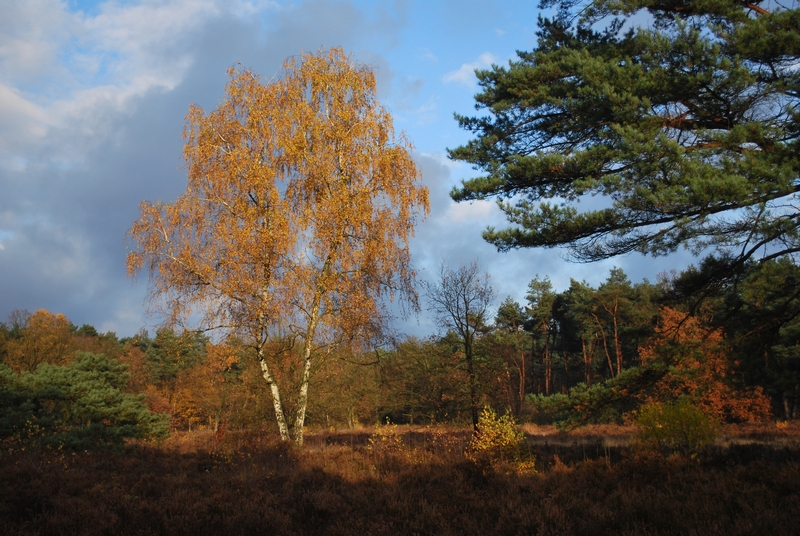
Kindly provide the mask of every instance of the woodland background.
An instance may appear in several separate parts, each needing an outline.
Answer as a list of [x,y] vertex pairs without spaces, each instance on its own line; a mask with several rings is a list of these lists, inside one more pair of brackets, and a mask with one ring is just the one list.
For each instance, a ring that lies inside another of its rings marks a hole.
[[[282,75],[265,83],[252,71],[230,68],[225,101],[211,114],[192,105],[185,127],[188,188],[173,204],[142,202],[142,215],[129,232],[128,275],[148,271],[151,303],[166,311],[164,327],[123,338],[43,309],[14,311],[0,326],[0,527],[3,534],[130,533],[314,533],[739,534],[796,532],[800,487],[798,405],[800,394],[800,219],[797,215],[800,78],[797,73],[799,10],[789,6],[730,2],[545,2],[553,18],[539,18],[538,47],[504,66],[478,70],[477,117],[455,116],[475,138],[447,153],[484,173],[451,190],[454,201],[497,199],[512,228],[484,230],[483,237],[499,249],[563,246],[578,261],[600,261],[633,252],[663,256],[685,247],[695,255],[695,265],[636,282],[615,267],[599,285],[574,280],[562,291],[536,272],[497,307],[492,282],[479,265],[442,266],[438,277],[414,278],[408,239],[430,201],[404,135],[393,135],[391,115],[377,102],[375,73],[337,48],[287,60]],[[436,316],[440,329],[420,338],[394,332],[387,297],[402,297]],[[639,14],[651,22],[624,29]]]
[[[684,312],[696,306],[689,289],[703,268],[659,277],[659,281],[631,283],[621,270],[613,270],[598,288],[574,280],[567,291],[555,292],[546,278],[534,278],[528,285],[528,301],[523,305],[506,298],[493,317],[479,320],[475,354],[480,404],[512,415],[520,422],[550,424],[570,418],[582,393],[623,388],[634,380],[627,377],[669,353],[690,356],[658,379],[602,408],[583,407],[586,422],[621,422],[642,403],[691,395],[709,413],[726,422],[795,418],[800,374],[797,345],[800,324],[796,317],[800,307],[796,287],[800,272],[792,262],[773,262],[745,274],[741,282],[704,299],[696,316],[688,319]],[[119,338],[113,333],[100,334],[91,325],[76,326],[62,315],[40,310],[33,313],[18,311],[0,327],[3,378],[32,376],[42,364],[68,368],[87,353],[100,354],[123,366],[118,386],[123,394],[142,395],[149,412],[168,416],[170,430],[259,428],[271,421],[271,404],[257,361],[233,340],[217,344],[201,333],[160,328],[153,335],[142,329],[135,337]],[[454,331],[423,338],[408,337],[360,354],[343,348],[319,363],[313,375],[307,424],[317,429],[351,429],[389,421],[399,424],[465,424],[469,422],[469,392],[461,341]],[[295,382],[299,367],[297,356],[287,351],[284,366],[278,368],[279,382]],[[3,430],[11,432],[11,423],[5,423]]]

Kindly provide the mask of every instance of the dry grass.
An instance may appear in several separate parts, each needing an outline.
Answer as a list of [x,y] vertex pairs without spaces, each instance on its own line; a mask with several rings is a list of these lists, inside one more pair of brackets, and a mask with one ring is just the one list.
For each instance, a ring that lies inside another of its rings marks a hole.
[[[12,452],[0,455],[0,534],[189,534],[196,536],[207,534],[588,534],[795,534],[800,510],[800,450],[791,447],[755,443],[716,447],[700,462],[674,458],[633,458],[624,447],[587,448],[595,443],[568,445],[535,442],[529,445],[537,456],[538,474],[520,474],[511,467],[474,464],[463,457],[465,430],[401,428],[394,431],[400,439],[369,443],[369,432],[314,434],[300,451],[279,443],[266,433],[182,434],[159,446],[142,446],[125,453]],[[759,435],[755,430],[742,428],[745,436]],[[800,437],[793,426],[785,436]]]

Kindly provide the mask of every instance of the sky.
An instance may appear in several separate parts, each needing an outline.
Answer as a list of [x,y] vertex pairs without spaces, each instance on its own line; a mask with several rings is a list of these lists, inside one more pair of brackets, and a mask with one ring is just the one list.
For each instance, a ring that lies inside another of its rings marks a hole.
[[[125,276],[126,232],[138,216],[141,200],[171,202],[186,189],[181,136],[188,107],[194,102],[210,112],[223,99],[227,68],[240,64],[270,79],[288,57],[336,46],[376,70],[379,100],[392,113],[396,131],[404,131],[415,146],[413,154],[431,194],[431,215],[417,227],[411,246],[413,263],[421,279],[435,280],[443,263],[453,269],[476,260],[489,275],[499,303],[508,295],[523,303],[528,282],[537,275],[549,277],[557,291],[567,289],[571,278],[598,285],[615,265],[623,269],[633,281],[654,280],[659,272],[684,268],[691,258],[685,252],[657,260],[635,254],[589,265],[565,262],[563,251],[538,249],[500,253],[480,238],[486,226],[505,227],[505,220],[494,202],[454,203],[447,193],[462,180],[481,174],[466,164],[448,160],[446,151],[471,139],[452,117],[454,113],[473,115],[477,82],[473,70],[514,60],[517,51],[534,48],[538,12],[535,1],[441,0],[358,1],[342,0],[0,0],[0,182],[0,322],[16,309],[64,313],[75,325],[89,324],[122,337],[157,326],[161,319],[145,314],[146,275],[135,281]],[[394,322],[398,332],[426,336],[437,330],[422,298],[422,314]]]

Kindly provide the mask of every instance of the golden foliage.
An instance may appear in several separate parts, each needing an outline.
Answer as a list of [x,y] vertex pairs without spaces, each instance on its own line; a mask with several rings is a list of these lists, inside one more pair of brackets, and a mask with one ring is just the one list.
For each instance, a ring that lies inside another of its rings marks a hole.
[[339,48],[287,60],[282,73],[266,84],[250,70],[230,69],[225,101],[208,114],[194,104],[186,117],[184,154],[188,171],[188,189],[172,204],[142,202],[141,214],[128,233],[134,245],[127,258],[129,276],[147,270],[153,302],[164,305],[170,321],[180,321],[200,312],[205,327],[221,327],[240,336],[257,350],[263,373],[271,389],[281,435],[287,438],[288,431],[266,344],[277,339],[291,347],[297,339],[302,342],[303,373],[299,390],[295,428],[302,435],[306,394],[312,358],[346,340],[373,335],[386,313],[383,298],[399,294],[416,304],[408,244],[418,215],[428,213],[428,191],[419,184],[419,174],[410,154],[411,145],[403,135],[395,136],[390,115],[377,101],[374,75],[368,66],[357,64]]
[[14,371],[34,371],[39,364],[46,363],[61,365],[66,364],[72,356],[75,348],[73,344],[69,321],[62,313],[54,314],[40,308],[28,318],[26,327],[22,329],[20,338],[8,340],[6,344],[6,362]]
[[519,457],[521,447],[524,441],[524,433],[519,430],[513,417],[507,413],[499,417],[491,407],[485,407],[480,415],[477,430],[473,435],[467,450],[467,456],[474,461],[483,460],[493,461],[515,459]]
[[770,403],[760,387],[752,388],[735,384],[729,356],[732,352],[725,339],[721,328],[710,328],[700,319],[664,306],[660,311],[660,324],[656,329],[655,336],[649,345],[639,349],[642,362],[646,363],[661,357],[667,357],[672,363],[669,373],[657,383],[653,391],[646,396],[646,403],[673,399],[685,394],[693,397],[704,412],[718,419],[733,419],[738,421],[761,420],[770,417]]
[[150,381],[150,371],[145,354],[140,348],[129,343],[124,348],[119,357],[119,361],[128,366],[127,371],[129,375],[126,392],[140,393],[144,393]]
[[398,431],[398,427],[387,418],[385,424],[376,423],[375,431],[368,439],[369,445],[368,449],[379,452],[395,452],[403,450],[405,447],[402,434]]
[[176,412],[192,427],[208,425],[216,431],[222,422],[224,416],[241,397],[240,383],[234,375],[228,374],[239,362],[239,357],[234,348],[226,345],[219,345],[208,342],[206,346],[205,357],[200,363],[188,370],[180,379],[180,386],[176,395]]

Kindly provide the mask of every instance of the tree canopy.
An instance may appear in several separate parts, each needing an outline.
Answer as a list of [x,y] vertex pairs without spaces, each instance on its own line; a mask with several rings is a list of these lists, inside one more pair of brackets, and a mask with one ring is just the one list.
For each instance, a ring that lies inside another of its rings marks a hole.
[[552,18],[540,18],[537,46],[506,66],[477,71],[481,88],[475,108],[486,113],[475,117],[457,116],[460,125],[476,136],[466,144],[449,151],[450,157],[471,163],[486,175],[466,181],[450,193],[456,201],[496,198],[512,227],[499,230],[488,228],[483,237],[500,249],[566,246],[574,260],[595,261],[632,251],[661,256],[685,245],[696,253],[710,247],[730,266],[754,258],[774,258],[800,252],[800,214],[794,197],[800,187],[800,70],[800,10],[773,6],[766,10],[760,1],[626,0],[544,0],[543,7],[557,7]]
[[293,431],[295,441],[301,443],[312,360],[326,356],[340,343],[373,335],[387,314],[384,298],[404,297],[416,304],[408,242],[418,216],[428,214],[428,194],[410,154],[411,144],[403,135],[395,136],[390,115],[377,100],[374,73],[336,48],[287,60],[282,73],[265,83],[252,71],[231,69],[225,100],[210,114],[193,105],[187,117],[185,156],[188,172],[188,189],[173,204],[142,202],[140,218],[129,231],[134,247],[128,257],[129,274],[148,270],[152,295],[172,320],[200,314],[203,329],[221,328],[250,342],[271,390],[281,436],[289,440],[289,418],[284,411],[274,369],[285,354],[294,352],[302,361]]

